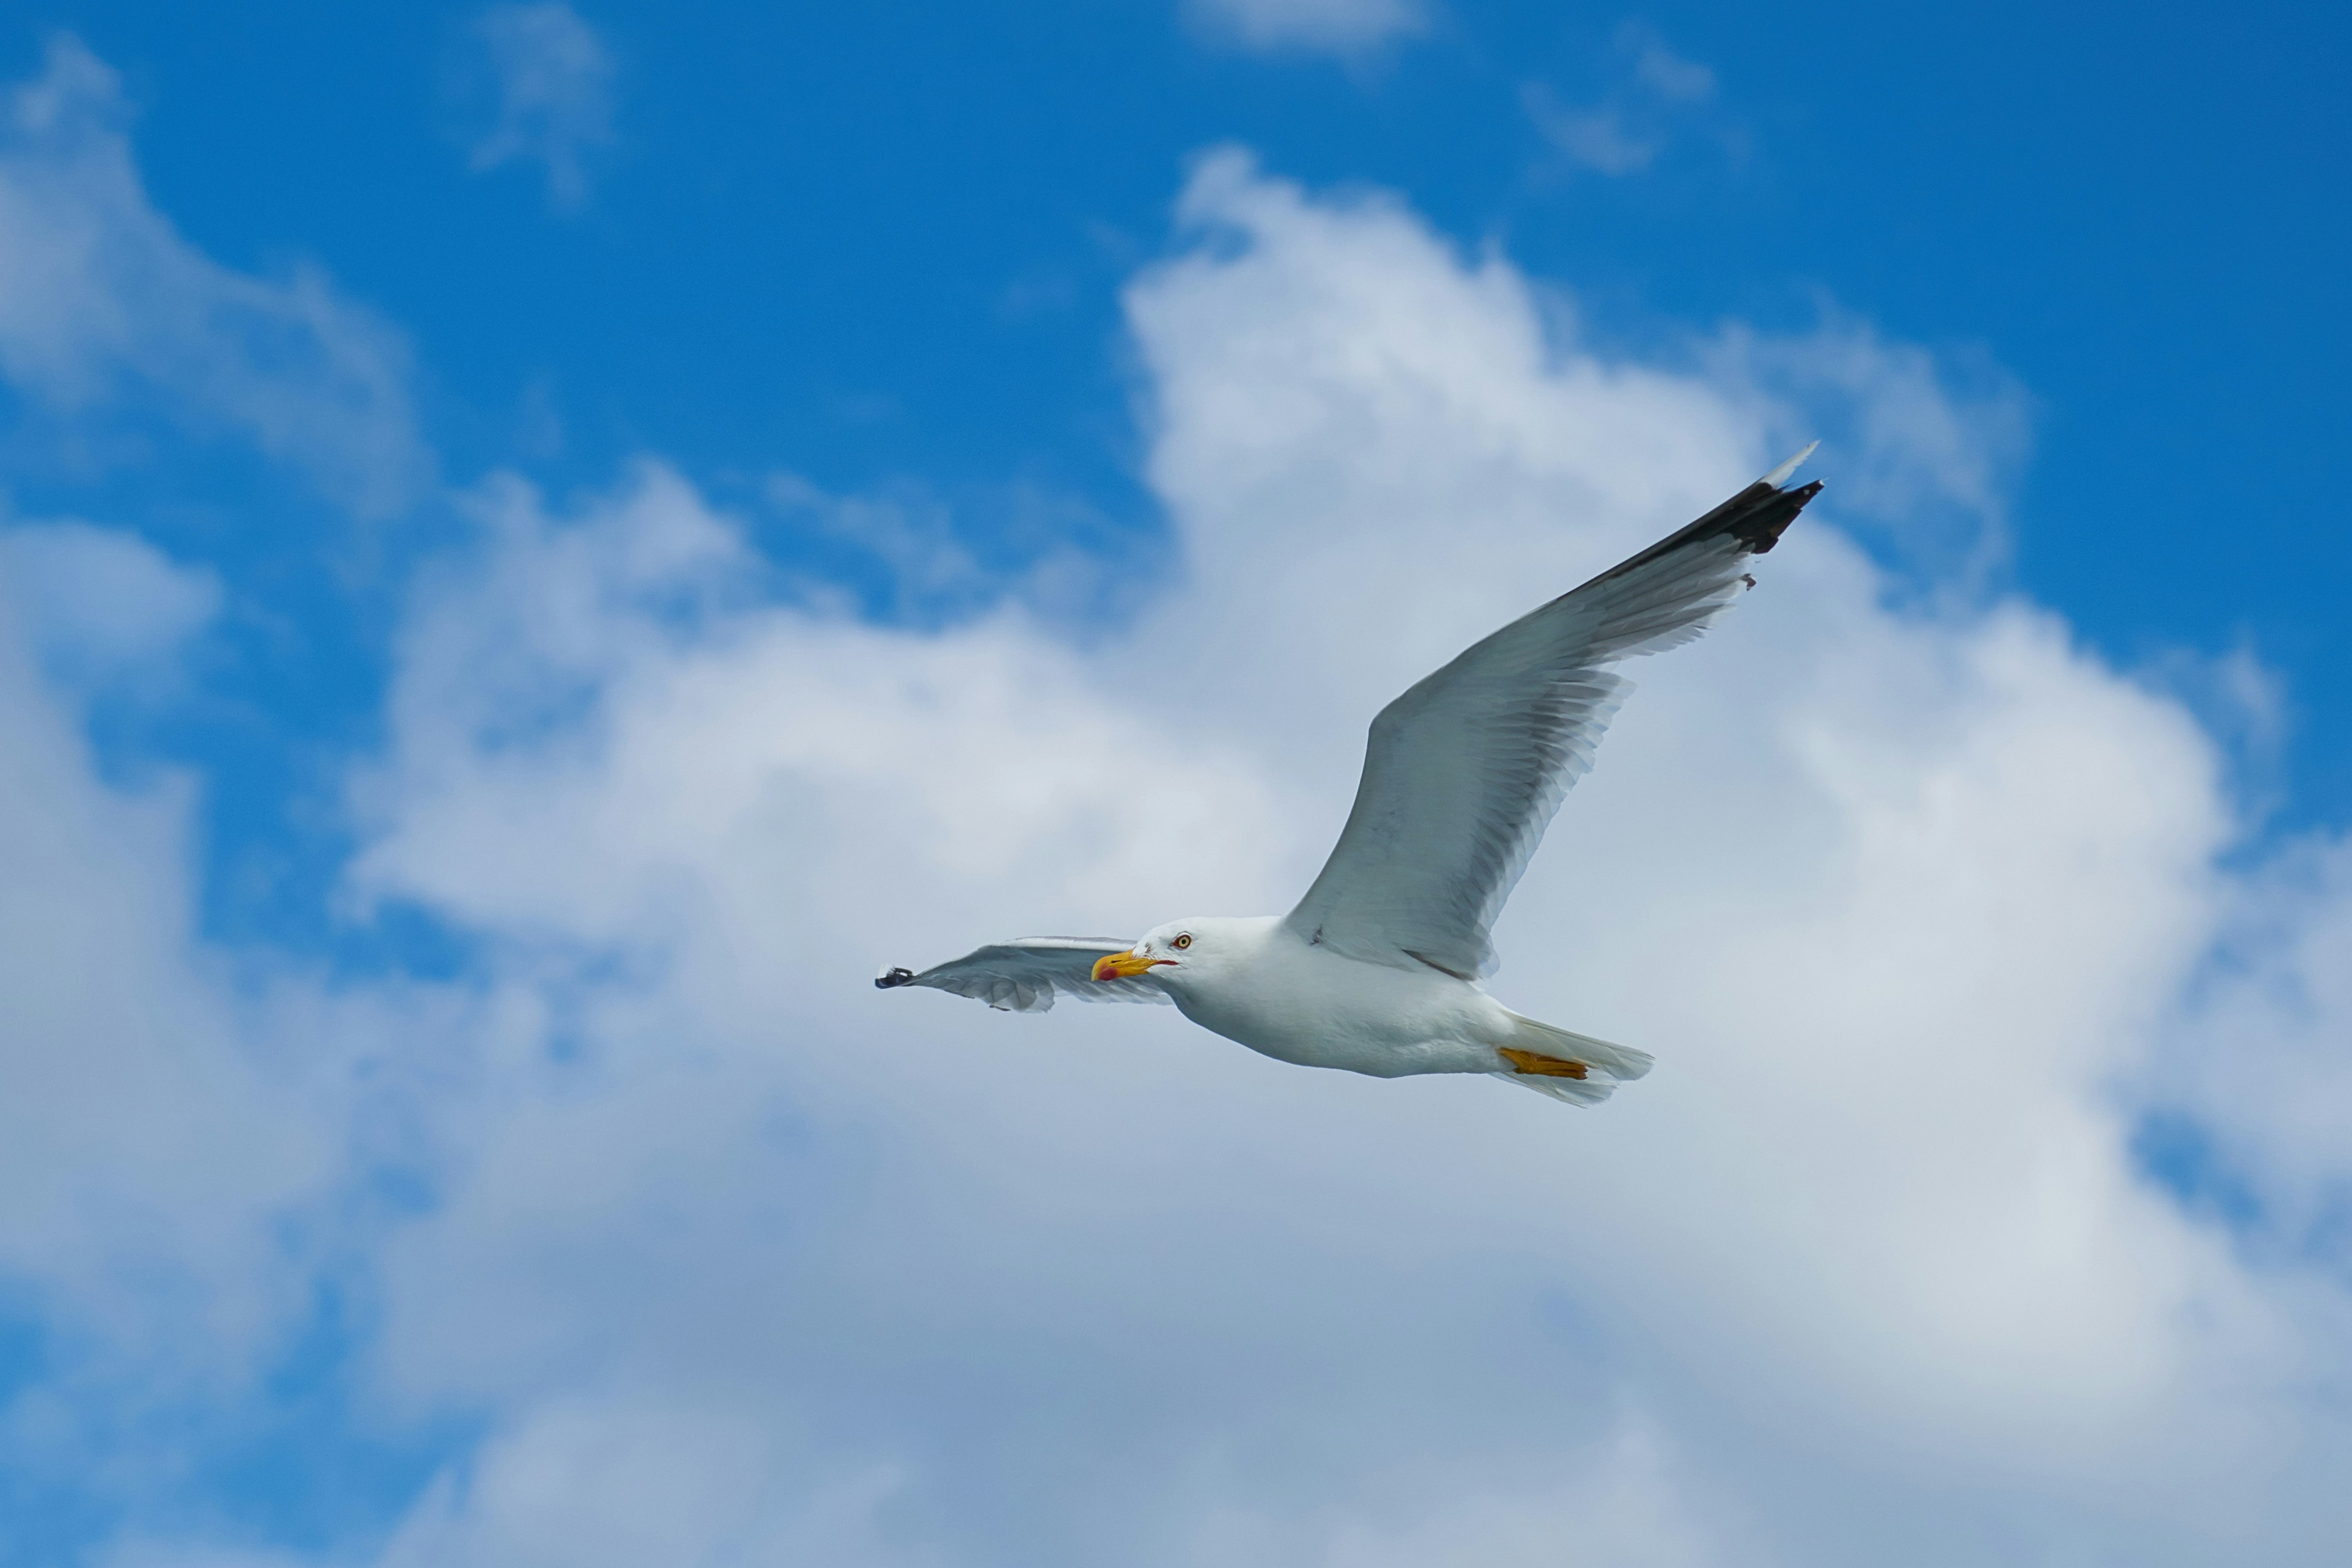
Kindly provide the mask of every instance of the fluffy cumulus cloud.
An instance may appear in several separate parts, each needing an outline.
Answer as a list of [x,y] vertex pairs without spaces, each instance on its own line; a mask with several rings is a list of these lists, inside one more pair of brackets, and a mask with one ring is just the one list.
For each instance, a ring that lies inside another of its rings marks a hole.
[[22,523],[0,529],[0,593],[9,596],[20,649],[36,654],[53,676],[81,686],[146,675],[170,678],[184,644],[211,622],[221,606],[221,586],[213,572],[173,562],[134,534],[76,520]]
[[2306,1260],[2352,1282],[2352,1178],[2344,1155],[2352,1134],[2352,848],[2337,838],[2296,842],[2255,877],[2231,889],[2234,919],[2169,1034],[2168,1047],[2149,1062],[2147,1093],[2169,1113],[2152,1132],[2155,1142],[2184,1163],[2199,1197],[2238,1222],[2272,1260]]
[[472,89],[488,119],[472,139],[468,159],[475,171],[488,171],[513,163],[534,163],[544,171],[550,199],[559,209],[580,206],[589,193],[588,160],[613,141],[614,59],[600,33],[563,0],[542,3],[492,5],[474,19],[469,27]]
[[[377,1427],[470,1434],[341,1560],[395,1565],[776,1562],[1216,1564],[1639,1563],[2317,1561],[2344,1532],[2346,1293],[2340,1251],[2344,870],[2333,843],[2255,876],[2223,869],[2242,831],[2215,743],[2180,706],[2115,672],[2028,602],[1903,592],[1854,530],[1993,528],[2003,443],[1905,351],[1849,332],[1809,360],[1727,342],[1666,368],[1595,351],[1505,258],[1466,258],[1392,200],[1313,195],[1223,153],[1191,177],[1175,250],[1127,292],[1151,478],[1170,517],[1143,610],[1110,634],[1074,640],[1003,594],[934,630],[874,623],[755,554],[747,525],[656,461],[597,493],[551,498],[503,476],[469,489],[472,538],[418,581],[401,619],[381,752],[352,770],[345,917],[419,907],[467,936],[477,961],[460,983],[237,986],[187,937],[172,800],[102,782],[29,662],[0,665],[12,874],[0,886],[53,1024],[5,1036],[12,1069],[57,1078],[13,1193],[92,1192],[18,1204],[0,1233],[14,1278],[96,1301],[112,1259],[179,1258],[225,1324],[285,1322],[269,1291],[330,1262],[365,1312],[352,1374]],[[1832,484],[1713,636],[1652,664],[1505,917],[1496,991],[1523,1011],[1654,1050],[1656,1072],[1590,1114],[1482,1079],[1376,1081],[1280,1067],[1153,1009],[1062,1008],[1037,1019],[870,988],[872,969],[1032,929],[1129,932],[1183,913],[1279,909],[1303,887],[1345,813],[1366,720],[1386,698],[1491,626],[1679,524],[1784,455],[1788,423],[1824,385],[1860,406],[1891,402],[1858,501]],[[2145,1173],[2147,1113],[2190,1123],[2278,1216],[2273,1246]],[[122,1561],[243,1560],[280,1544],[184,1524]],[[389,1211],[352,1198],[390,1170],[420,1195]],[[117,984],[68,984],[93,951],[116,955]]]
[[1192,16],[1210,36],[1256,50],[1325,52],[1355,57],[1392,40],[1412,37],[1427,30],[1431,9],[1421,0],[1191,0]]
[[[353,892],[440,909],[495,946],[528,1026],[485,1061],[461,1113],[463,1179],[386,1250],[383,1385],[395,1400],[496,1411],[483,1450],[418,1504],[393,1561],[629,1561],[647,1540],[689,1554],[821,1552],[841,1562],[1977,1561],[2022,1542],[2076,1541],[2122,1561],[2197,1560],[2256,1528],[2312,1542],[2333,1505],[2263,1481],[2346,1453],[2325,1395],[2338,1301],[2320,1270],[2249,1263],[2135,1166],[2132,1082],[2161,1051],[2175,998],[2230,916],[2217,856],[2235,831],[2215,747],[2180,708],[2110,671],[2029,604],[1901,613],[1826,500],[1718,636],[1654,668],[1506,920],[1501,992],[1526,1010],[1656,1049],[1661,1071],[1591,1117],[1481,1082],[1371,1082],[1278,1069],[1159,1014],[1076,1009],[1013,1020],[930,997],[877,998],[863,974],[1018,928],[1128,930],[1191,910],[1278,908],[1304,882],[1344,809],[1366,716],[1483,629],[1688,517],[1780,455],[1747,384],[1607,360],[1550,337],[1528,283],[1499,259],[1469,265],[1391,204],[1317,201],[1229,156],[1204,164],[1184,199],[1191,246],[1132,287],[1156,485],[1171,508],[1163,592],[1127,634],[1081,652],[1009,610],[923,634],[864,625],[761,573],[738,525],[659,466],[562,508],[508,481],[478,492],[481,542],[419,596],[403,654],[388,754],[360,787],[373,829]],[[1911,480],[1969,507],[1969,469],[1931,444]]]
[[[71,596],[91,578],[171,612],[199,611],[213,591],[209,580],[176,570],[134,539],[91,530],[0,530],[0,1067],[8,1087],[0,1103],[0,1473],[20,1519],[26,1494],[78,1487],[103,1469],[128,1486],[152,1481],[181,1458],[178,1431],[155,1445],[126,1440],[126,1427],[244,1386],[299,1302],[278,1225],[313,1199],[335,1161],[339,1133],[306,1073],[270,1054],[267,1003],[243,1001],[190,932],[191,890],[184,867],[190,780],[165,776],[130,791],[101,783],[72,707],[41,656],[65,657],[73,677],[155,654],[144,628],[123,628],[111,600],[89,616]],[[67,591],[28,615],[26,588]]]
[[0,99],[0,375],[30,413],[4,454],[12,463],[96,468],[143,453],[132,417],[157,417],[207,436],[237,438],[308,474],[330,498],[370,517],[399,510],[429,475],[411,415],[406,350],[400,337],[307,267],[272,279],[232,271],[194,248],[150,203],[131,153],[128,109],[117,77],[74,39],[53,41],[44,73]]

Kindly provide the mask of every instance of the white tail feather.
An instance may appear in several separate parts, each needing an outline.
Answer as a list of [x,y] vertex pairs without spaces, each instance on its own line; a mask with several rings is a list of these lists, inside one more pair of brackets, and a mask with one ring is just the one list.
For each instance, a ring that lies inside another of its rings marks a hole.
[[1517,1049],[1585,1064],[1589,1071],[1585,1079],[1505,1071],[1495,1074],[1507,1082],[1576,1105],[1595,1105],[1608,1099],[1619,1083],[1637,1079],[1649,1072],[1654,1059],[1647,1052],[1559,1028],[1513,1013]]
[[1617,1087],[1615,1081],[1598,1077],[1584,1080],[1522,1074],[1512,1072],[1497,1072],[1493,1075],[1503,1081],[1567,1103],[1582,1106],[1597,1105],[1609,1098]]

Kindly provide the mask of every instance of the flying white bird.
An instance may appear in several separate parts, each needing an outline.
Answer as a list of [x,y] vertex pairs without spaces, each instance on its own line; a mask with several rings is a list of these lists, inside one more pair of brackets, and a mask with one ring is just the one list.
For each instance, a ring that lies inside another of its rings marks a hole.
[[920,973],[892,967],[877,977],[877,988],[931,987],[1013,1011],[1045,1011],[1059,994],[1094,1001],[1172,1001],[1192,1021],[1279,1061],[1385,1077],[1442,1072],[1486,1072],[1575,1103],[1594,1104],[1651,1068],[1650,1054],[1528,1019],[1502,1006],[1477,981],[1496,967],[1489,931],[1569,788],[1591,768],[1598,741],[1632,685],[1609,666],[1696,639],[1753,580],[1747,560],[1769,550],[1822,485],[1780,488],[1811,447],[1682,529],[1479,642],[1391,703],[1372,722],[1358,797],[1332,854],[1302,901],[1286,916],[1185,918],[1157,926],[1139,940],[1038,936],[988,946]]

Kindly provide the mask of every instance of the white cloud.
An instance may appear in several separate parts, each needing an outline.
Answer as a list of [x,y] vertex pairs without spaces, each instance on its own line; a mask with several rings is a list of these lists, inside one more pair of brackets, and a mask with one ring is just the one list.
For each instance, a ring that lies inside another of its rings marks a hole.
[[719,1408],[707,1401],[665,1406],[572,1401],[537,1410],[527,1427],[492,1442],[465,1488],[446,1479],[430,1493],[383,1556],[383,1568],[501,1568],[721,1561],[843,1564],[923,1560],[876,1551],[877,1513],[890,1502],[898,1479],[887,1471],[844,1475],[814,1490],[776,1487],[789,1439],[771,1412]]
[[[358,887],[446,910],[497,946],[501,1001],[465,1094],[427,1107],[453,1151],[448,1201],[385,1252],[385,1385],[407,1403],[497,1411],[486,1459],[421,1503],[395,1560],[503,1560],[544,1538],[572,1561],[626,1560],[637,1537],[751,1555],[822,1523],[828,1562],[1221,1563],[1543,1562],[1979,1562],[2025,1541],[2085,1542],[2117,1561],[2194,1562],[2257,1539],[2284,1561],[2344,1523],[2315,1477],[2348,1452],[2325,1402],[2341,1293],[2308,1268],[2258,1273],[2135,1173],[2124,1085],[2159,1058],[2170,1001],[2224,919],[2232,824],[2214,746],[2179,706],[2116,675],[2029,605],[1976,601],[1899,612],[1824,499],[1715,638],[1653,666],[1507,917],[1499,992],[1528,1010],[1657,1050],[1660,1071],[1590,1117],[1474,1082],[1376,1082],[1276,1067],[1155,1011],[1065,1008],[1039,1020],[870,992],[866,973],[1024,928],[1131,929],[1188,910],[1277,908],[1302,885],[1345,809],[1365,719],[1386,696],[1502,618],[1677,523],[1777,457],[1783,433],[1741,374],[1661,371],[1549,337],[1528,284],[1498,258],[1466,264],[1391,202],[1313,200],[1227,156],[1202,166],[1183,211],[1207,242],[1138,279],[1129,303],[1150,395],[1151,476],[1178,524],[1157,605],[1123,638],[1079,649],[1007,610],[933,634],[880,629],[761,594],[738,525],[659,467],[557,517],[518,486],[483,491],[484,541],[425,593],[409,625]],[[549,1521],[601,1519],[617,1475],[643,1466],[646,1509],[574,1538]],[[1970,469],[1931,441],[1908,468],[1965,490]]]
[[1654,30],[1638,22],[1629,21],[1621,27],[1617,40],[1620,50],[1631,56],[1635,78],[1663,99],[1682,102],[1697,101],[1711,97],[1717,82],[1711,68],[1676,56]]
[[[308,1197],[331,1162],[335,1134],[299,1083],[254,1045],[257,1010],[224,996],[218,962],[193,939],[185,862],[187,780],[166,779],[143,794],[125,795],[100,783],[74,723],[39,676],[16,594],[0,591],[0,996],[6,997],[0,1056],[0,1277],[31,1288],[35,1301],[73,1327],[65,1337],[90,1377],[121,1375],[125,1358],[161,1385],[239,1365],[287,1307],[270,1215]],[[204,579],[173,575],[130,540],[101,540],[92,532],[31,538],[130,585],[149,602],[192,611],[210,588]],[[42,1400],[10,1410],[9,1448],[47,1420],[61,1424],[37,1445],[62,1465],[81,1451],[64,1436],[98,1414]],[[28,538],[12,532],[0,551],[13,590]],[[81,633],[103,641],[120,630],[105,604]]]
[[2352,845],[2334,837],[2295,843],[2266,870],[2233,890],[2226,935],[2189,1007],[2178,1019],[2165,1051],[2148,1064],[2147,1092],[2210,1139],[2218,1197],[2257,1203],[2251,1227],[2273,1261],[2312,1260],[2352,1283]]
[[1693,113],[1714,96],[1717,79],[1711,68],[1676,56],[1653,28],[1631,20],[1618,29],[1612,52],[1622,80],[1599,103],[1572,105],[1544,83],[1529,83],[1522,89],[1522,106],[1541,133],[1569,161],[1612,178],[1647,171],[1675,136],[1685,131]]
[[1107,601],[1130,601],[1135,597],[1118,578],[1117,530],[1079,497],[1022,483],[988,492],[963,491],[957,504],[920,485],[903,481],[867,494],[831,495],[796,474],[778,472],[761,486],[766,509],[785,522],[812,552],[831,556],[832,578],[820,566],[804,570],[796,587],[809,598],[856,602],[851,585],[862,587],[886,620],[935,622],[979,614],[1011,594],[1043,617],[1076,622],[1099,616]]
[[221,589],[215,575],[202,568],[178,566],[136,536],[75,520],[0,527],[0,594],[9,598],[24,641],[55,674],[75,682],[167,677],[185,642],[211,622],[221,605]]
[[489,125],[472,143],[469,164],[478,172],[525,161],[544,166],[551,200],[560,208],[578,207],[589,195],[588,160],[613,141],[614,60],[600,33],[562,0],[493,5],[474,19],[469,31],[488,72],[495,102]]
[[1189,0],[1193,16],[1212,34],[1253,49],[1319,51],[1354,57],[1390,41],[1420,35],[1430,25],[1430,11],[1423,0]]
[[1780,445],[1792,450],[1817,435],[1840,454],[1839,506],[1849,528],[1870,538],[1916,578],[1965,600],[1979,592],[2011,557],[2006,497],[2029,448],[2033,401],[2011,376],[1980,354],[1956,355],[1886,340],[1869,324],[1824,303],[1820,322],[1811,332],[1769,338],[1734,323],[1696,355],[1726,389],[1745,387]]
[[0,113],[0,374],[58,421],[18,435],[16,455],[55,465],[58,448],[99,464],[108,460],[110,419],[154,402],[185,427],[245,437],[271,457],[304,468],[331,498],[370,516],[397,511],[415,492],[430,467],[416,441],[407,392],[407,353],[398,335],[340,296],[313,267],[275,280],[228,270],[188,245],[149,201],[133,163],[125,126],[130,115],[115,75],[68,37],[52,41],[43,75],[8,93]]
[[1656,141],[1630,131],[1623,110],[1611,104],[1579,110],[1562,103],[1552,90],[1541,84],[1530,84],[1523,92],[1523,105],[1545,137],[1571,161],[1608,176],[1617,177],[1644,171],[1654,162],[1660,149]]
[[[2248,878],[2218,863],[2237,832],[2214,744],[2180,705],[2116,674],[2031,604],[1965,595],[1910,604],[1840,529],[1853,491],[1890,528],[1948,512],[1995,528],[2011,399],[1955,400],[1944,368],[1854,327],[1648,364],[1596,351],[1499,256],[1465,260],[1393,200],[1314,198],[1228,153],[1203,162],[1182,202],[1187,246],[1129,288],[1154,485],[1174,525],[1135,623],[1080,641],[1007,600],[934,632],[869,625],[762,564],[737,520],[658,462],[561,506],[502,477],[464,497],[479,534],[423,579],[402,622],[383,754],[354,779],[353,909],[410,899],[481,937],[479,978],[461,988],[325,987],[228,966],[193,933],[183,799],[103,784],[18,630],[0,629],[0,1263],[91,1352],[82,1383],[49,1381],[9,1407],[6,1450],[126,1491],[188,1467],[55,1434],[110,1419],[171,1378],[229,1379],[328,1267],[363,1301],[375,1422],[456,1411],[486,1435],[412,1503],[383,1564],[687,1560],[1188,1564],[1969,1563],[2046,1549],[2118,1562],[2323,1561],[2344,1532],[2344,1285],[2313,1236],[2341,1190],[2341,847]],[[1677,524],[1785,453],[1793,423],[1828,402],[1862,434],[1821,461],[1832,486],[1713,638],[1654,664],[1506,917],[1499,992],[1527,1010],[1656,1050],[1659,1071],[1590,1116],[1480,1081],[1377,1082],[1279,1067],[1152,1009],[1064,1009],[1036,1019],[870,988],[872,968],[1032,928],[1129,930],[1188,910],[1277,909],[1303,886],[1346,810],[1366,720],[1386,697],[1502,619]],[[2254,1260],[2136,1173],[2132,1114],[2174,1084],[2299,1243]],[[167,658],[111,613],[125,594],[201,625],[205,581],[125,540],[66,529],[0,549],[0,568],[101,585],[74,636]],[[415,1176],[431,1201],[391,1214],[359,1196],[383,1172]],[[123,1562],[207,1560],[135,1518]],[[2187,1050],[2173,1003],[2197,976],[2201,1047]]]

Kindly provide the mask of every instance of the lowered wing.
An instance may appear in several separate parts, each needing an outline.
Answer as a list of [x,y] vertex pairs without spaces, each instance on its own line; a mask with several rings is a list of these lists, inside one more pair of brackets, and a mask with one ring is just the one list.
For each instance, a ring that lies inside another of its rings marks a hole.
[[1096,961],[1104,956],[1129,951],[1134,945],[1133,939],[1036,936],[983,946],[968,955],[919,973],[900,967],[885,970],[874,982],[878,989],[920,985],[982,1000],[998,1010],[1041,1011],[1051,1009],[1058,994],[1089,1001],[1168,1002],[1171,999],[1157,983],[1145,976],[1097,981],[1090,977]]
[[1590,768],[1599,739],[1632,684],[1607,668],[1617,661],[1692,642],[1748,586],[1748,559],[1767,551],[1822,486],[1780,486],[1811,448],[1673,535],[1479,642],[1394,700],[1372,721],[1358,796],[1332,856],[1286,923],[1303,937],[1360,960],[1409,967],[1417,963],[1466,978],[1493,972],[1490,929],[1569,788]]

